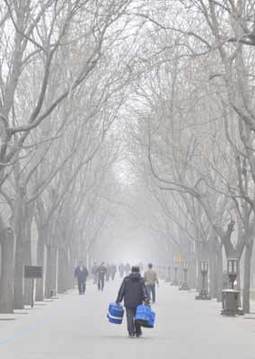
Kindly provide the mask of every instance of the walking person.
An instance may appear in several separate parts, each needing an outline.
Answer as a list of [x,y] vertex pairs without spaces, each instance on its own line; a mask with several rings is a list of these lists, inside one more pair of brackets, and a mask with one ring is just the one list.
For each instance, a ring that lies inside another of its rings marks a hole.
[[92,265],[91,271],[93,282],[93,284],[97,284],[97,270],[98,266],[96,262],[94,262],[93,267]]
[[89,274],[87,268],[84,266],[82,261],[80,261],[78,266],[76,267],[74,275],[77,280],[78,284],[78,290],[80,295],[86,294],[85,293],[86,287],[86,283],[88,275]]
[[117,304],[121,303],[124,298],[124,305],[126,309],[127,325],[128,333],[130,337],[140,337],[142,334],[141,325],[135,321],[136,310],[137,306],[144,303],[149,304],[149,299],[145,285],[144,279],[142,277],[140,273],[139,267],[135,266],[131,270],[131,274],[125,277],[119,290],[116,302]]
[[105,278],[107,272],[107,268],[106,267],[104,264],[104,262],[102,262],[100,266],[97,269],[96,274],[97,272],[98,289],[99,291],[103,291],[104,290]]
[[110,268],[111,278],[113,281],[115,278],[115,274],[116,276],[117,269],[116,265],[112,264]]
[[125,274],[126,276],[129,275],[131,268],[130,264],[128,263],[126,263],[125,267],[124,271],[125,269]]
[[110,273],[111,275],[110,270],[110,266],[108,263],[106,266],[106,281],[108,282],[110,278]]
[[160,284],[159,283],[158,277],[156,272],[153,268],[153,266],[150,262],[148,265],[148,270],[144,273],[144,277],[145,283],[149,297],[153,304],[156,300],[156,284]]
[[125,267],[123,263],[122,262],[119,266],[119,274],[121,278],[123,278],[125,269]]

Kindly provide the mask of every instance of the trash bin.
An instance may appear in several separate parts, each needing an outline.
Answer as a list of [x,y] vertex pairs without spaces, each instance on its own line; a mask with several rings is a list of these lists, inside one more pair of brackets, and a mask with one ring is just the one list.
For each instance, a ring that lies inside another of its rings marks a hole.
[[238,314],[239,314],[240,291],[239,290],[229,289],[224,289],[222,292],[222,306],[223,306],[221,314],[223,315],[230,316],[234,316]]

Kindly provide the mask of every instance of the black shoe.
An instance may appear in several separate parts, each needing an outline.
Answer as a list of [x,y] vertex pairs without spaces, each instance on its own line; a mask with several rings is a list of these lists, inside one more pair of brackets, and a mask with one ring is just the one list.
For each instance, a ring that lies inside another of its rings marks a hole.
[[141,337],[142,336],[142,332],[139,332],[135,334],[137,338]]

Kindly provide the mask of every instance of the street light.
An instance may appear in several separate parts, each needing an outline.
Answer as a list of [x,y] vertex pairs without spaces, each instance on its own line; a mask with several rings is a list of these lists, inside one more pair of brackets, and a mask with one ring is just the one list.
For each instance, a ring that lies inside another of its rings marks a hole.
[[183,262],[183,267],[184,279],[183,283],[179,289],[180,290],[188,290],[190,289],[188,285],[188,275],[189,263],[186,261]]
[[229,280],[231,284],[231,289],[234,289],[234,283],[237,277],[239,269],[239,260],[236,258],[228,258],[227,263],[227,271],[229,278]]
[[200,269],[202,277],[202,287],[199,294],[196,298],[196,299],[203,300],[209,300],[211,299],[209,295],[208,296],[208,292],[207,288],[208,284],[207,278],[209,269],[209,265],[208,261],[201,261],[200,264]]
[[170,264],[167,268],[167,273],[166,282],[170,282],[171,280],[171,267]]
[[201,261],[200,264],[200,269],[202,274],[207,274],[208,272],[209,265],[207,261]]
[[174,279],[172,283],[170,284],[173,286],[178,286],[178,271],[179,257],[177,256],[175,256],[174,263]]

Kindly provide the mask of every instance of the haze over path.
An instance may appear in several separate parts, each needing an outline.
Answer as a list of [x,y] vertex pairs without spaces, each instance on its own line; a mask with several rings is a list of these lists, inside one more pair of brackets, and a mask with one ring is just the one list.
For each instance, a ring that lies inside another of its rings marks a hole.
[[[157,327],[153,330],[144,330],[144,336],[140,339],[128,339],[125,324],[121,326],[110,325],[106,319],[107,304],[115,299],[119,283],[106,285],[105,293],[98,293],[95,286],[90,282],[85,296],[78,296],[75,291],[62,296],[58,299],[46,305],[36,305],[34,310],[26,314],[6,315],[7,318],[18,318],[11,321],[0,321],[0,359],[127,359],[165,359],[169,358],[180,359],[255,359],[255,315],[250,314],[245,317],[233,318],[226,318],[219,315],[220,305],[214,301],[202,302],[194,300],[195,292],[181,292],[165,283],[161,283],[158,296],[158,302],[154,307],[157,313]],[[1,314],[1,319],[6,318]]]

